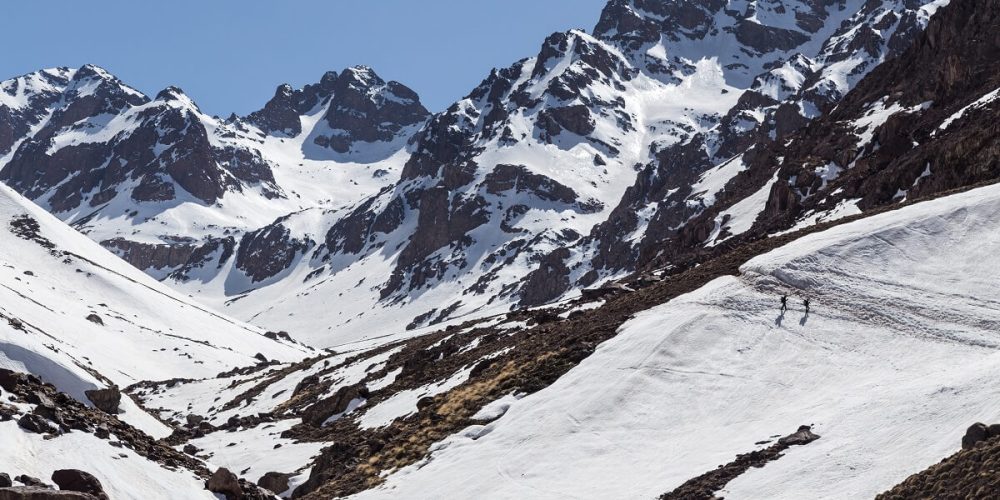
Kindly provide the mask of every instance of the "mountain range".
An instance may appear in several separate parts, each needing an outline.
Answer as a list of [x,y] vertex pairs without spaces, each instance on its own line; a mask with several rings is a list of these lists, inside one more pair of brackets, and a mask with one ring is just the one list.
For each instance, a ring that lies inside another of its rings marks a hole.
[[[1000,171],[992,116],[1000,112],[1000,6],[996,0],[609,0],[593,30],[554,33],[535,55],[491,72],[478,87],[440,113],[427,110],[414,91],[363,66],[330,73],[299,89],[283,84],[262,108],[246,116],[210,117],[177,87],[150,98],[96,65],[42,70],[0,83],[0,218],[5,299],[0,306],[0,372],[2,432],[38,453],[0,460],[0,469],[48,476],[48,454],[85,466],[68,441],[80,438],[104,454],[93,472],[114,498],[196,497],[219,493],[229,498],[285,497],[531,498],[816,498],[925,495],[936,470],[902,481],[955,451],[969,419],[1000,420],[989,378],[998,346],[990,281]],[[969,478],[954,483],[968,492],[987,460],[967,451],[952,458]],[[121,445],[138,464],[117,472]],[[779,296],[792,296],[792,311],[778,310]],[[27,425],[55,439],[21,436]],[[81,404],[51,404],[64,396]]]

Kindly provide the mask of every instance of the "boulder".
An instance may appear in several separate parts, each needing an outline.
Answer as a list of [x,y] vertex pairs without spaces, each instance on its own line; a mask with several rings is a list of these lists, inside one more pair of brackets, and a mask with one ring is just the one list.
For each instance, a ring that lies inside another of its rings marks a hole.
[[975,423],[967,429],[966,433],[962,440],[962,449],[971,449],[978,443],[989,438],[988,427],[982,423]]
[[192,444],[188,443],[183,448],[183,452],[189,455],[193,456],[197,454],[199,450],[199,448]]
[[59,432],[42,417],[34,414],[24,414],[18,421],[18,425],[23,429],[30,432],[41,434],[51,433],[52,434]]
[[99,480],[91,474],[84,471],[73,469],[62,469],[54,471],[51,477],[52,481],[58,486],[60,490],[86,493],[102,500],[108,500],[108,495],[104,492],[103,487]]
[[794,433],[779,439],[777,443],[789,446],[796,445],[802,445],[807,444],[820,438],[820,436],[811,432],[811,427],[809,426],[803,425]]
[[109,414],[119,414],[119,406],[121,399],[121,394],[117,386],[112,386],[106,389],[100,389],[84,391],[87,398],[93,403],[95,407]]
[[100,326],[104,326],[104,323],[102,319],[99,315],[92,313],[85,318],[89,321]]
[[289,484],[290,474],[274,472],[268,472],[257,481],[257,485],[277,494],[280,494],[288,490]]
[[238,480],[237,476],[226,468],[219,468],[206,483],[206,489],[214,493],[219,493],[224,495],[227,500],[241,500],[243,497],[243,492]]
[[186,420],[189,427],[196,427],[204,421],[204,417],[198,415],[192,414],[186,415]]
[[9,487],[11,487],[13,484],[9,475],[5,473],[0,473],[0,488]]

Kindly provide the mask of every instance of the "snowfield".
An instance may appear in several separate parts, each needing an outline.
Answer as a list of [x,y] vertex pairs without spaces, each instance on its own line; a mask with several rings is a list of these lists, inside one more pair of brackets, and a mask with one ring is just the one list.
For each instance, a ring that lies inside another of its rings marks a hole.
[[[720,493],[728,499],[864,498],[873,496],[957,450],[965,428],[973,422],[1000,419],[1000,391],[993,382],[1000,367],[1000,302],[992,276],[1000,261],[1000,187],[991,186],[885,213],[814,234],[746,263],[740,277],[719,278],[697,291],[637,315],[595,353],[547,389],[510,403],[507,412],[495,422],[469,428],[437,444],[428,460],[393,473],[382,487],[362,493],[357,498],[653,498],[758,446],[754,444],[793,432],[800,424],[811,424],[821,440],[789,450],[784,458],[739,477]],[[778,296],[786,292],[792,297],[790,311],[779,315]],[[812,314],[806,314],[799,303],[804,296],[812,300]]]
[[[123,387],[139,381],[207,377],[235,367],[255,364],[257,352],[270,359],[289,361],[303,358],[312,351],[306,347],[264,338],[264,331],[214,312],[181,295],[139,271],[8,188],[0,184],[0,349],[0,367],[32,373],[81,401],[87,401],[83,391],[112,383]],[[12,224],[37,222],[36,240],[16,236]],[[52,244],[51,252],[44,244]]]

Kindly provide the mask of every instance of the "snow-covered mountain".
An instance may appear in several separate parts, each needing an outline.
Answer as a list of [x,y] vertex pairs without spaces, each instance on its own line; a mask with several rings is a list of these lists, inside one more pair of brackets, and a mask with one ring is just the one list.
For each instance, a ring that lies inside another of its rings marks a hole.
[[[7,451],[0,458],[0,472],[46,478],[60,468],[86,469],[96,475],[114,498],[172,498],[169,491],[182,492],[185,498],[213,497],[202,487],[203,465],[191,466],[153,441],[171,435],[173,429],[145,411],[121,391],[127,386],[143,381],[207,377],[267,360],[295,361],[314,353],[312,349],[214,312],[149,277],[7,187],[0,185],[0,366],[0,440]],[[17,381],[12,372],[28,373],[38,379]]]
[[296,90],[284,84],[258,113],[224,120],[204,115],[179,89],[169,88],[150,100],[97,67],[43,71],[4,83],[0,113],[6,126],[0,178],[149,274],[237,317],[326,346],[510,310],[518,305],[543,304],[632,271],[648,260],[644,251],[714,204],[725,181],[746,167],[740,154],[755,145],[784,137],[831,107],[873,67],[906,47],[942,3],[848,0],[824,2],[776,0],[752,2],[614,1],[609,2],[592,33],[577,30],[550,35],[537,55],[493,72],[467,96],[433,117],[420,105],[418,96],[400,83],[383,81],[369,68],[352,68]]
[[[442,113],[429,115],[412,92],[363,68],[349,69],[297,90],[282,85],[265,108],[246,117],[209,118],[176,88],[150,100],[96,67],[45,71],[3,83],[0,115],[9,146],[0,175],[45,208],[0,185],[0,443],[31,451],[0,457],[0,471],[47,477],[60,467],[91,469],[115,498],[190,497],[264,498],[264,488],[285,497],[664,498],[828,498],[872,496],[967,444],[968,452],[929,471],[933,477],[957,462],[980,479],[994,473],[967,464],[999,449],[1000,431],[982,426],[981,445],[960,440],[969,423],[1000,421],[995,389],[998,314],[992,294],[1000,204],[995,126],[1000,100],[1000,0],[811,2],[610,1],[593,33],[574,31],[550,36],[537,56],[493,72],[477,89]],[[896,489],[917,496],[936,490],[915,476]],[[248,326],[197,303],[189,294],[260,326]],[[279,328],[314,346],[336,346],[319,352],[289,339]],[[132,268],[92,240],[127,258]]]

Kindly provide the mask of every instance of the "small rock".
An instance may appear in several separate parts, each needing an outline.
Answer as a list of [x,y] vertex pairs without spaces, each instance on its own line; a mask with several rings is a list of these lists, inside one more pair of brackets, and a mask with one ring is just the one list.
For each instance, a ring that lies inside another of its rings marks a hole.
[[95,436],[101,439],[110,439],[110,431],[106,425],[101,424],[96,428],[94,432]]
[[190,444],[186,444],[183,448],[183,452],[189,455],[195,456],[200,450],[195,446],[194,445],[189,443]]
[[266,363],[269,361],[268,360],[263,354],[258,352],[254,357],[256,359],[261,363]]
[[92,314],[87,315],[86,319],[91,322],[98,325],[103,326],[104,326],[104,323],[101,317],[96,314]]
[[108,496],[104,491],[102,485],[98,479],[89,473],[80,470],[72,469],[64,469],[53,472],[51,478],[54,483],[59,486],[59,490],[72,491],[86,493],[103,500],[108,500]]
[[204,421],[204,417],[194,414],[190,414],[186,416],[186,420],[189,427],[196,427]]
[[15,477],[14,481],[18,482],[26,486],[30,486],[46,488],[51,488],[39,479],[28,475],[23,474]]
[[9,475],[5,473],[0,473],[0,487],[11,487],[13,484]]

